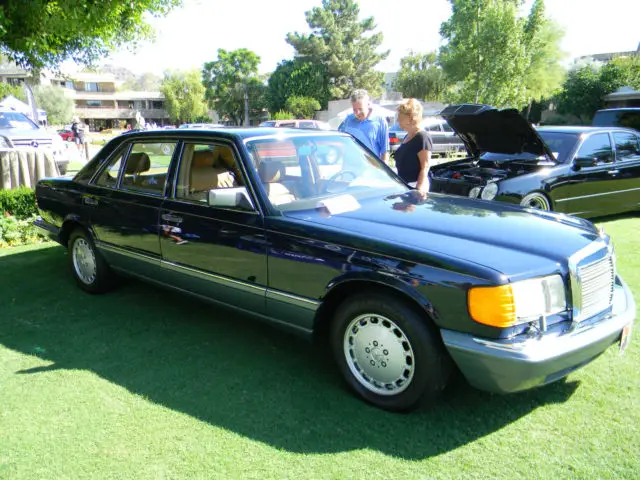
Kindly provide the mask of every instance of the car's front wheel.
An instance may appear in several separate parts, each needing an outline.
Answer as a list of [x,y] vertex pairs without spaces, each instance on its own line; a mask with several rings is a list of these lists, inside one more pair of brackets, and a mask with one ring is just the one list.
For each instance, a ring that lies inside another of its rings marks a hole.
[[392,411],[404,411],[412,409],[434,398],[446,385],[451,368],[451,362],[434,328],[428,324],[429,319],[425,318],[403,301],[391,295],[359,294],[348,299],[339,307],[333,320],[331,336],[334,356],[338,366],[347,383],[356,393],[367,401],[381,408]]
[[91,237],[84,229],[78,228],[71,233],[68,243],[69,260],[71,269],[78,285],[84,290],[90,293],[102,293],[109,290],[112,286],[113,282],[113,274],[108,265],[97,250]]
[[533,192],[528,194],[523,197],[520,203],[521,206],[531,208],[547,211],[551,211],[551,207],[549,199],[542,193],[538,192]]

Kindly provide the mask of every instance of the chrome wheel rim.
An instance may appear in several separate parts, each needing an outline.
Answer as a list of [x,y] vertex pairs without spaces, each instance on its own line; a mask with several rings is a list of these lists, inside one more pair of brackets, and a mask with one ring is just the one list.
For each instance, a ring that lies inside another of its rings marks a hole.
[[543,210],[547,211],[551,209],[550,208],[549,204],[546,198],[540,195],[534,195],[530,197],[525,197],[522,202],[521,205],[525,207]]
[[345,331],[343,343],[343,348],[346,361],[351,372],[359,383],[370,391],[380,395],[395,395],[405,390],[410,385],[414,375],[415,367],[415,359],[412,347],[405,333],[391,320],[384,316],[368,313],[359,316],[352,320]]
[[90,285],[96,280],[96,265],[95,256],[92,248],[88,241],[83,238],[77,238],[74,244],[72,252],[74,269],[79,279],[85,284]]

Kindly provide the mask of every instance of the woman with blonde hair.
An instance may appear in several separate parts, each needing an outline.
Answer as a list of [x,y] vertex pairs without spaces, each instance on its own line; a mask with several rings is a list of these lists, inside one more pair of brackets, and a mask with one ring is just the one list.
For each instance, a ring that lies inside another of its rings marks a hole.
[[432,140],[426,131],[420,128],[420,123],[422,119],[422,105],[415,99],[411,98],[404,101],[398,108],[398,120],[399,126],[408,133],[395,153],[395,160],[398,173],[401,178],[411,186],[424,193],[428,192],[429,188],[428,172],[432,148]]

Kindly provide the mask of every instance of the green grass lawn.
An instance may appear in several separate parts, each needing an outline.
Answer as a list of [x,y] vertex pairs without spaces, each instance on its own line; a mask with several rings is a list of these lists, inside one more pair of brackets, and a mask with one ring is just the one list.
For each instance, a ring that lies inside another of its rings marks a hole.
[[[370,407],[347,392],[324,351],[264,325],[210,305],[131,280],[112,293],[100,296],[86,295],[76,287],[67,268],[67,258],[61,246],[50,245],[0,250],[0,479],[76,479],[299,478],[588,479],[631,479],[640,477],[640,340],[637,336],[622,358],[614,348],[564,381],[537,390],[506,396],[482,393],[462,384],[454,388],[433,408],[410,414],[391,414]],[[615,241],[619,270],[640,301],[639,217],[625,216],[600,222]]]

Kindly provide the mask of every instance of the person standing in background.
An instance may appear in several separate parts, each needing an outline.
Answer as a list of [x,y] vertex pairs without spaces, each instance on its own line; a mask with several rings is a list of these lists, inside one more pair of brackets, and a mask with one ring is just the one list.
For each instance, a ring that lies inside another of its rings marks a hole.
[[85,157],[85,128],[84,123],[81,123],[79,117],[75,116],[72,121],[71,129],[74,135],[74,141],[77,146],[78,150],[80,154],[80,158],[87,160]]
[[408,132],[395,154],[395,158],[398,174],[408,184],[424,194],[429,191],[429,181],[428,174],[431,157],[432,141],[428,133],[420,127],[423,109],[421,104],[415,99],[410,98],[404,101],[398,108],[398,119],[399,127]]
[[388,125],[385,118],[375,114],[367,91],[363,89],[357,89],[352,92],[351,99],[353,114],[348,115],[338,128],[339,131],[348,133],[357,139],[370,149],[382,160],[386,163],[388,160],[389,142]]

